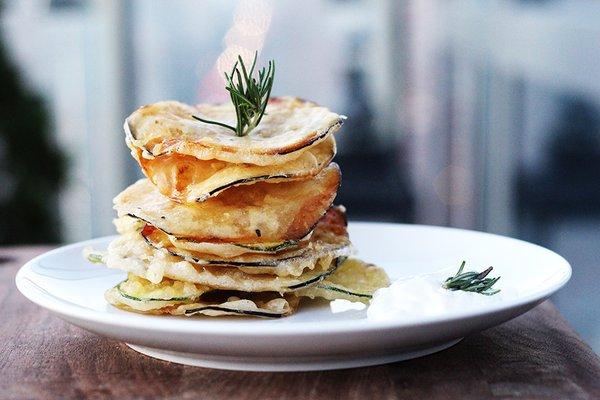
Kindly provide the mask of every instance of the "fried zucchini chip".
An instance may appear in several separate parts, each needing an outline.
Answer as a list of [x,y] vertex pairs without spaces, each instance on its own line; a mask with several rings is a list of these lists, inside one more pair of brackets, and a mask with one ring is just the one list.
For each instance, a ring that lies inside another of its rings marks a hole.
[[294,312],[299,303],[298,297],[292,296],[282,296],[275,292],[251,293],[224,291],[208,291],[203,287],[199,287],[192,284],[166,279],[157,284],[131,274],[127,279],[105,293],[106,300],[115,307],[135,312],[160,315],[165,314],[190,316],[200,314],[211,316],[236,315],[275,318],[289,315]]
[[336,271],[318,284],[294,293],[298,296],[303,296],[313,298],[323,298],[328,300],[343,299],[368,303],[377,289],[389,286],[390,283],[389,278],[383,269],[355,258],[348,258],[338,267]]
[[312,270],[305,272],[298,276],[280,276],[269,274],[249,274],[236,267],[227,267],[195,264],[152,247],[138,234],[130,234],[120,236],[109,244],[107,251],[102,257],[102,262],[110,268],[121,269],[158,285],[165,278],[173,280],[187,282],[222,290],[238,290],[246,292],[258,292],[273,291],[281,293],[296,291],[317,284],[331,274],[343,260],[328,256],[317,259]]
[[316,175],[331,162],[336,152],[335,141],[332,135],[321,142],[310,147],[297,158],[284,164],[261,166],[247,163],[235,164],[218,160],[201,160],[189,155],[169,154],[151,158],[144,158],[141,149],[133,149],[132,154],[141,166],[143,172],[158,188],[161,193],[175,201],[182,203],[191,203],[204,201],[210,197],[217,195],[230,187],[251,184],[262,181],[279,182],[310,178]]
[[164,279],[158,283],[154,283],[133,274],[128,274],[128,279],[120,283],[116,286],[105,293],[105,297],[111,304],[116,305],[121,304],[126,305],[137,311],[148,311],[181,305],[179,304],[191,303],[199,299],[205,293],[213,289],[206,286],[198,285],[193,283]]
[[175,248],[206,254],[211,254],[221,258],[230,258],[246,254],[276,254],[284,251],[297,250],[306,246],[312,237],[312,231],[303,238],[299,240],[286,240],[282,242],[246,244],[198,242],[190,241],[184,238],[180,239],[171,235],[167,235],[170,241]]
[[271,98],[266,108],[266,112],[259,125],[246,136],[238,137],[230,130],[220,126],[204,123],[193,118],[194,115],[204,119],[213,120],[235,126],[236,120],[235,110],[232,104],[201,104],[196,107],[173,101],[160,102],[144,106],[132,113],[125,122],[126,141],[129,147],[136,152],[141,150],[143,158],[152,158],[167,154],[189,155],[200,160],[219,160],[237,164],[246,163],[258,165],[282,164],[298,158],[304,150],[322,140],[339,129],[344,121],[343,117],[311,102],[291,97]]
[[222,258],[214,255],[181,249],[173,245],[168,235],[147,223],[140,231],[140,235],[153,247],[167,252],[172,255],[180,257],[189,262],[204,265],[235,266],[248,273],[262,274],[267,273],[283,276],[291,275],[298,276],[306,269],[313,269],[319,258],[328,257],[335,258],[350,255],[352,250],[346,229],[346,218],[342,207],[332,207],[317,224],[309,242],[302,248],[284,251],[274,254],[268,254],[252,253],[230,258]]
[[267,318],[278,318],[291,315],[297,310],[299,303],[299,299],[294,296],[284,296],[276,297],[276,294],[269,297],[264,296],[256,298],[256,294],[246,294],[238,293],[245,297],[231,296],[223,303],[213,302],[203,302],[179,306],[172,314],[191,316],[200,314],[213,317],[218,316],[247,316]]
[[[296,250],[305,247],[312,237],[313,231],[311,231],[303,238],[299,240],[286,240],[282,242],[274,243],[237,244],[233,243],[215,243],[190,241],[185,238],[178,238],[163,232],[168,238],[169,242],[176,248],[204,254],[210,254],[220,258],[230,258],[246,254],[274,254],[285,251],[292,250]],[[120,234],[126,234],[132,232],[141,232],[147,224],[146,221],[127,215],[112,220]]]
[[288,240],[300,240],[309,233],[333,202],[340,182],[340,172],[337,164],[332,163],[312,179],[273,184],[265,182],[261,182],[251,185],[233,187],[221,195],[193,205],[179,204],[162,195],[155,186],[146,179],[140,180],[126,189],[113,200],[119,216],[129,215],[143,220],[166,233],[173,236],[199,242],[249,244],[281,242]]

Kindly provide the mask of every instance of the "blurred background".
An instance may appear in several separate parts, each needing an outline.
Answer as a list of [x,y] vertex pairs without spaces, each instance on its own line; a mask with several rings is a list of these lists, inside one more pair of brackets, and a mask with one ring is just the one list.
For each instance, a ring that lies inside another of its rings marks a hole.
[[600,22],[600,2],[591,0],[417,0],[189,1],[131,0],[0,0],[0,245],[71,242],[113,233],[112,198],[140,175],[125,146],[121,126],[125,117],[139,105],[171,98],[190,103],[223,100],[221,70],[233,53],[260,50],[262,63],[274,57],[278,67],[274,93],[295,95],[314,100],[350,117],[337,137],[344,180],[338,201],[348,207],[351,219],[433,224],[481,230],[525,239],[556,250],[572,263],[573,279],[553,300],[583,338],[600,353],[600,271]]

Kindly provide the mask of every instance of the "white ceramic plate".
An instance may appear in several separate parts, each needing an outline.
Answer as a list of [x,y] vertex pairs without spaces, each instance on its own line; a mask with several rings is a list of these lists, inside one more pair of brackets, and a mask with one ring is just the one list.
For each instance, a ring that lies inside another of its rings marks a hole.
[[103,250],[112,238],[106,237],[62,247],[35,258],[22,267],[16,277],[17,287],[27,298],[72,323],[90,331],[128,343],[135,350],[160,359],[213,368],[266,371],[319,370],[373,365],[408,359],[436,352],[457,343],[464,336],[501,323],[517,316],[532,308],[564,285],[570,277],[571,269],[567,261],[547,249],[518,240],[478,232],[436,227],[390,224],[350,223],[349,232],[361,258],[384,267],[392,279],[445,270],[452,275],[463,258],[471,266],[479,268],[494,265],[494,273],[503,276],[497,285],[506,289],[501,299],[464,311],[449,313],[443,316],[381,322],[368,321],[365,311],[351,311],[333,314],[327,302],[305,303],[295,315],[275,320],[239,318],[148,316],[118,310],[105,302],[103,292],[125,278],[125,273],[89,263],[82,258],[82,249],[88,245]]

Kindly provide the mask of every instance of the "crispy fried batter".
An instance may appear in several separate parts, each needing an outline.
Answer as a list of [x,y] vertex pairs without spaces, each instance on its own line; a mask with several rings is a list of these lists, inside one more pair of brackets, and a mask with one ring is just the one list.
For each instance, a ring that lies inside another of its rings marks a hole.
[[127,311],[158,315],[164,314],[192,316],[200,314],[211,317],[232,315],[271,318],[277,318],[289,315],[297,309],[299,302],[298,297],[289,295],[283,296],[275,292],[256,293],[234,292],[216,290],[207,293],[202,297],[196,297],[180,298],[172,300],[148,300],[144,297],[136,297],[120,287],[132,282],[139,286],[143,285],[143,280],[149,291],[155,291],[155,285],[141,278],[130,276],[128,280],[109,290],[105,294],[105,298],[110,304]]
[[226,258],[200,252],[177,247],[164,232],[148,224],[143,227],[139,233],[152,247],[159,249],[193,263],[204,265],[238,266],[242,271],[252,274],[272,274],[282,276],[292,275],[297,276],[303,273],[307,269],[314,268],[318,259],[324,257],[336,258],[349,256],[352,251],[346,228],[344,213],[340,207],[332,207],[317,224],[309,242],[299,248],[281,251],[274,254],[256,253],[250,253]]
[[283,164],[299,157],[302,151],[324,139],[339,129],[343,122],[343,117],[311,102],[292,97],[272,98],[266,109],[266,113],[259,125],[246,136],[240,137],[228,129],[195,120],[192,115],[235,125],[235,110],[230,103],[217,105],[211,104],[201,104],[195,107],[174,101],[161,102],[141,107],[128,117],[125,124],[128,147],[141,150],[147,158],[157,157],[164,154],[174,154],[189,155],[201,160],[218,160],[234,163],[248,163],[258,165]]
[[144,158],[140,149],[133,149],[132,154],[141,166],[143,172],[158,188],[161,193],[180,203],[188,203],[201,202],[234,186],[253,184],[260,181],[282,182],[313,177],[329,164],[333,158],[336,151],[334,138],[330,136],[323,141],[310,147],[297,158],[284,164],[261,166],[247,163],[235,164],[218,160],[201,160],[189,155],[173,154],[167,154],[152,158]]
[[342,263],[333,273],[324,280],[318,284],[302,290],[296,293],[297,296],[304,296],[312,298],[323,298],[328,300],[343,299],[368,303],[376,290],[380,288],[389,286],[390,283],[389,278],[383,269],[374,265],[355,258],[349,258]]
[[156,284],[160,283],[164,278],[207,286],[214,289],[229,290],[239,290],[249,292],[275,291],[283,293],[298,290],[315,284],[326,277],[337,268],[337,263],[332,256],[328,255],[314,260],[315,266],[311,269],[297,276],[279,276],[271,274],[249,274],[236,267],[201,265],[187,261],[178,256],[174,256],[152,247],[138,234],[132,234],[122,235],[110,243],[104,261],[107,267],[123,270]]
[[333,162],[313,179],[273,184],[262,182],[251,185],[235,187],[218,196],[192,206],[175,203],[163,195],[147,180],[140,180],[118,195],[114,201],[119,216],[130,215],[143,220],[169,234],[177,237],[200,242],[249,244],[281,242],[287,240],[300,240],[310,232],[332,203],[340,182],[340,173],[338,165]]

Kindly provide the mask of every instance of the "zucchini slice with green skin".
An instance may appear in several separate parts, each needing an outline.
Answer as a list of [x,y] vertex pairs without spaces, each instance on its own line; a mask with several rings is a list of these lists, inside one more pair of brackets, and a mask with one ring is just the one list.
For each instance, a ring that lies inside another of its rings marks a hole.
[[[279,268],[283,270],[296,265],[295,272],[288,271],[287,275],[298,275],[298,269],[302,270],[313,267],[316,259],[328,256],[333,257],[347,256],[351,254],[350,244],[345,225],[345,217],[342,210],[338,208],[331,208],[315,230],[308,245],[296,250],[292,250],[274,255],[248,254],[232,257],[221,257],[210,254],[188,250],[177,247],[163,231],[149,224],[145,225],[139,232],[146,243],[155,249],[165,252],[194,264],[205,265],[245,267]],[[302,263],[302,268],[298,265]]]
[[204,265],[224,266],[245,267],[277,267],[281,262],[294,260],[302,258],[305,252],[292,256],[278,259],[255,261],[247,261],[243,262],[227,260],[219,260],[203,259],[193,256],[187,252],[174,248],[159,247],[145,237],[147,243],[156,249],[159,250],[165,251],[174,256],[179,257],[187,261],[195,264]]
[[200,242],[183,238],[181,239],[167,234],[165,242],[169,241],[172,246],[180,249],[203,254],[209,254],[214,257],[223,258],[232,258],[240,256],[259,255],[273,256],[282,252],[290,252],[296,250],[300,250],[309,243],[312,233],[299,240],[287,240],[282,242],[249,244],[237,243],[220,243]]
[[329,276],[338,268],[340,257],[334,260],[331,265],[329,269],[324,272],[317,275],[303,282],[286,287],[291,291],[294,291],[309,287],[318,283],[322,281]]
[[[179,302],[186,302],[198,299],[202,293],[194,296],[182,296],[167,298],[161,298],[137,296],[132,295],[128,293],[123,289],[122,285],[128,281],[126,280],[115,286],[120,295],[130,300],[147,302],[152,301]],[[333,273],[343,261],[344,258],[338,258],[333,261],[330,268],[322,273],[315,276],[305,281],[287,287],[288,290],[293,291],[300,290],[311,286],[317,284],[325,279]]]
[[234,244],[235,246],[251,250],[257,252],[274,253],[291,248],[296,247],[300,241],[296,240],[289,240],[270,246],[250,245],[238,244]]
[[196,202],[202,202],[211,197],[216,195],[225,190],[231,187],[261,181],[279,179],[293,179],[298,176],[294,174],[269,174],[267,175],[262,175],[246,178],[235,180],[211,190],[206,194],[195,199]]
[[[131,214],[120,217],[114,221],[118,232],[123,235],[133,232],[141,232],[147,241],[151,241],[159,247],[171,248],[180,255],[186,254],[195,258],[197,262],[211,259],[215,265],[224,265],[225,260],[241,264],[263,260],[271,260],[300,254],[306,251],[307,246],[314,249],[315,245],[321,249],[324,244],[335,245],[339,247],[350,245],[346,228],[347,224],[345,209],[341,206],[332,206],[315,225],[313,229],[301,239],[290,239],[280,242],[229,243],[207,242],[198,241],[192,238],[178,237],[158,228],[150,223]],[[263,261],[261,266],[268,266]]]
[[138,297],[127,294],[121,287],[122,282],[115,287],[118,291],[120,295],[126,298],[131,300],[144,302],[153,301],[177,302],[193,301],[200,296],[186,296],[182,297],[162,298],[142,297]]
[[121,291],[115,286],[107,291],[105,294],[105,298],[112,306],[130,311],[146,313],[163,313],[157,310],[164,310],[180,306],[180,305],[194,302],[196,299],[184,300],[176,300],[174,301],[162,299],[154,299],[129,295]]
[[[318,283],[328,275],[328,271],[335,267],[332,256],[327,256],[314,260],[313,269],[304,271],[297,275],[280,276],[274,271],[267,271],[259,273],[248,273],[244,268],[201,265],[188,262],[179,257],[171,256],[148,245],[138,233],[122,235],[109,244],[105,260],[109,268],[120,269],[158,285],[167,278],[171,281],[193,283],[199,288],[206,287],[216,290],[235,290],[243,292],[274,292],[283,293],[292,291]],[[158,296],[148,292],[146,297],[157,298],[179,297],[183,295],[195,294],[195,292],[173,292]],[[135,297],[142,297],[137,290],[125,290],[126,293]]]
[[[312,235],[318,223],[318,220],[302,238],[297,240],[288,240],[271,245],[261,246],[263,245],[257,244],[227,243],[233,246],[261,253],[276,253],[280,251],[297,247],[302,242]],[[163,232],[163,233],[180,241],[185,241],[193,243],[196,242],[193,238],[184,238],[178,237],[172,233],[156,226],[149,221],[132,213],[126,213],[124,216],[140,221],[146,224],[146,226],[150,226]]]
[[[194,156],[199,159],[215,159],[233,163],[246,163],[263,165],[282,164],[297,157],[294,153],[305,148],[338,130],[343,123],[346,117],[332,112],[311,102],[291,97],[271,97],[266,115],[260,126],[268,132],[274,132],[274,139],[266,143],[250,136],[226,140],[218,137],[212,138],[210,149],[197,138],[214,136],[211,132],[201,125],[192,127],[189,122],[194,120],[191,116],[199,113],[213,119],[235,119],[235,111],[224,104],[204,104],[192,106],[176,102],[161,102],[144,106],[127,117],[124,127],[128,146],[145,152],[156,157],[162,154],[178,154]],[[158,138],[161,143],[156,143],[156,131],[157,127],[163,132]],[[288,127],[297,125],[301,127],[290,131]],[[185,135],[173,134],[185,130]],[[277,156],[291,153],[289,157]]]
[[328,270],[323,273],[316,276],[301,283],[289,286],[288,289],[293,290],[293,291],[303,289],[319,283],[335,272],[338,267],[345,261],[346,257],[338,257],[332,262],[331,266]]
[[[280,182],[291,180],[303,180],[314,176],[331,162],[336,153],[335,140],[331,135],[313,146],[300,153],[298,157],[287,162],[261,166],[251,163],[231,163],[214,159],[208,160],[201,160],[193,156],[172,152],[151,156],[142,148],[133,146],[131,154],[138,162],[143,172],[159,189],[166,196],[176,201],[184,203],[202,202],[234,186],[250,184],[263,181]],[[126,122],[125,127],[126,131],[130,129]]]
[[[164,232],[160,235],[162,238],[161,242],[168,243],[174,247],[180,249],[203,254],[210,254],[220,258],[230,258],[242,255],[257,254],[268,254],[272,255],[284,251],[289,251],[303,247],[310,241],[313,231],[300,240],[286,240],[281,242],[267,243],[223,243],[201,242],[188,238],[179,238]],[[126,215],[113,220],[118,233],[123,235],[132,232],[144,232],[148,233],[147,222],[130,215]],[[95,253],[92,249],[88,253]],[[83,254],[87,257],[87,253]]]
[[127,279],[121,282],[114,287],[120,296],[130,300],[142,302],[190,302],[196,300],[203,294],[211,290],[208,287],[185,282],[171,280],[167,279],[156,284],[130,273]]
[[236,309],[220,306],[215,306],[209,305],[187,310],[183,314],[187,316],[191,316],[202,313],[206,311],[215,311],[222,312],[226,314],[234,314],[246,316],[251,316],[267,318],[281,318],[287,314],[281,313],[272,312],[249,310],[244,310]]
[[262,182],[247,186],[239,186],[227,190],[226,197],[218,196],[204,202],[191,205],[178,203],[165,196],[147,179],[141,179],[117,195],[114,200],[114,207],[119,217],[127,215],[142,219],[166,233],[179,238],[191,238],[199,242],[252,244],[261,243],[271,244],[288,240],[300,240],[310,232],[332,203],[340,182],[341,176],[338,165],[332,162],[312,179],[291,181],[274,184]]
[[[291,262],[305,258],[315,261],[322,256],[332,255],[334,256],[346,256],[350,254],[350,249],[346,246],[342,246],[338,248],[333,248],[328,252],[316,255],[307,251],[296,255],[279,259],[255,261],[247,261],[243,262],[224,260],[212,260],[200,259],[171,248],[161,248],[149,243],[152,246],[156,249],[166,251],[171,255],[178,257],[195,264],[204,265],[229,267],[246,267],[250,268],[254,267],[261,268],[259,267],[275,268],[279,267],[282,263]],[[314,266],[314,261],[309,263]],[[310,255],[310,259],[306,257]]]
[[[297,307],[298,302],[297,298],[288,299],[281,297],[275,298],[270,301],[260,300],[237,299],[233,301],[229,299],[222,301],[205,301],[198,298],[190,298],[183,300],[155,300],[147,298],[138,298],[124,294],[115,287],[107,292],[105,297],[113,306],[129,311],[154,314],[166,314],[191,316],[199,314],[211,316],[237,315],[270,318],[278,318],[291,314]],[[256,294],[247,292],[248,297],[253,298]]]
[[300,300],[295,296],[287,296],[283,297],[279,294],[275,293],[245,293],[241,292],[231,293],[220,291],[215,291],[208,294],[197,303],[182,305],[174,312],[189,316],[200,314],[211,316],[231,315],[260,317],[267,318],[279,318],[293,313],[298,306]]
[[316,288],[329,291],[342,293],[340,294],[345,295],[352,297],[368,299],[368,300],[372,299],[372,294],[367,293],[363,293],[352,291],[346,288],[336,286],[336,285],[326,283],[322,283],[318,284]]
[[[232,315],[254,316],[268,318],[276,318],[288,315],[296,309],[299,302],[298,298],[292,295],[284,296],[275,292],[253,293],[232,291],[214,290],[207,288],[197,288],[197,294],[186,296],[172,297],[160,296],[161,292],[167,293],[180,292],[190,292],[195,285],[187,283],[168,280],[159,284],[155,284],[131,274],[127,280],[107,291],[105,295],[108,302],[116,307],[129,311],[154,314],[165,314],[190,316],[200,314],[211,316]],[[129,286],[130,291],[124,290],[123,285]],[[143,295],[145,291],[149,295]]]
[[313,286],[296,293],[297,296],[304,296],[312,298],[318,297],[329,300],[342,299],[353,301],[367,302],[371,299],[374,292],[378,289],[389,285],[389,278],[383,269],[354,258],[351,258],[341,262],[336,271],[331,274],[325,279]]
[[[183,315],[190,316],[202,313],[206,311],[219,311],[228,314],[233,314],[271,318],[279,318],[285,315],[282,313],[253,310],[242,310],[220,305],[205,305],[194,308],[185,310]],[[121,291],[120,284],[115,287],[118,291],[120,295],[126,299],[145,303],[154,302],[157,308],[156,309],[172,306],[174,306],[173,302],[192,303],[198,300],[199,296],[175,297],[166,299],[158,298],[148,298],[131,296],[123,291]]]

